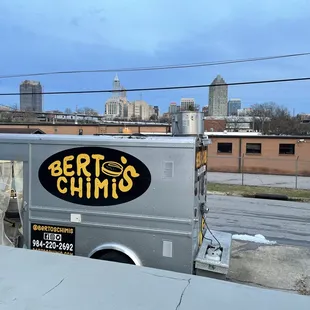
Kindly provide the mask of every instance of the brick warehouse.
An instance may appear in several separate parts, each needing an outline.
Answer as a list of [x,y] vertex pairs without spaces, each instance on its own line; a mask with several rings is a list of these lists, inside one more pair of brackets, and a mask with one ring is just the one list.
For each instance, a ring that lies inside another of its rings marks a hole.
[[215,135],[211,133],[209,137],[213,143],[209,146],[208,171],[227,172],[239,172],[269,174],[297,175],[310,176],[310,137],[288,136],[265,136],[259,135],[255,136],[237,135],[230,134],[230,135],[221,134]]

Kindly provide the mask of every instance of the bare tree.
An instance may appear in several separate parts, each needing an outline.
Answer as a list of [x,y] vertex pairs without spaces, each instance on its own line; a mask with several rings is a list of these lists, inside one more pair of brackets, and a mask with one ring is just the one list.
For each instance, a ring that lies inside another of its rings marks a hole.
[[36,114],[35,113],[30,111],[26,111],[23,116],[23,121],[28,122],[33,122],[37,120],[36,118]]
[[126,119],[122,117],[117,117],[119,116],[115,117],[114,116],[113,121],[126,121]]
[[310,126],[303,126],[302,122],[298,116],[296,117],[292,116],[287,108],[283,106],[278,105],[274,103],[265,103],[263,104],[257,104],[252,106],[252,113],[251,113],[254,118],[254,123],[255,127],[263,133],[282,135],[307,134]]
[[130,121],[134,122],[138,122],[142,120],[141,116],[133,116],[135,115],[131,116]]
[[166,116],[163,116],[159,118],[159,122],[162,123],[171,123],[171,119],[170,118]]
[[18,111],[18,104],[16,103],[12,104],[10,104],[9,107],[14,111]]
[[12,122],[13,120],[13,116],[12,112],[8,111],[1,111],[0,114],[0,121],[3,122]]
[[90,116],[98,116],[98,112],[95,110],[89,107],[84,107],[77,110],[78,115],[79,114],[84,114]]
[[157,121],[158,120],[158,116],[155,114],[153,114],[151,115],[149,120],[152,121]]
[[266,102],[268,103],[256,104],[252,105],[251,107],[251,111],[250,115],[253,117],[254,129],[260,131],[264,134],[268,131],[267,126],[271,119],[277,106],[274,102]]

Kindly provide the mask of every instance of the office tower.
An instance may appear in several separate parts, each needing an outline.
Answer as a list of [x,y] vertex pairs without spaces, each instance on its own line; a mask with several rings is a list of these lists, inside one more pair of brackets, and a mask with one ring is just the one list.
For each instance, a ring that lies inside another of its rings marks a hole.
[[228,90],[228,86],[224,80],[219,74],[213,81],[209,89],[209,115],[212,116],[227,116],[227,110]]
[[23,111],[42,112],[43,106],[42,87],[40,83],[41,82],[26,80],[20,84],[20,110]]
[[178,112],[179,111],[179,107],[175,102],[171,102],[173,103],[170,103],[169,108],[169,112],[170,114],[174,114]]
[[238,109],[241,109],[241,100],[239,99],[231,99],[228,101],[227,114],[229,116],[238,115]]

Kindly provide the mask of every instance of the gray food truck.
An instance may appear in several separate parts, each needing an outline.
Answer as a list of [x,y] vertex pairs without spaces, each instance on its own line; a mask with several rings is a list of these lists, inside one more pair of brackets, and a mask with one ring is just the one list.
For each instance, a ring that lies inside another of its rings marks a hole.
[[[173,124],[173,136],[169,137],[124,135],[112,136],[88,136],[0,134],[0,244],[31,249],[126,263],[186,273],[223,278],[227,273],[229,266],[231,246],[231,234],[209,230],[206,222],[207,206],[207,164],[209,139],[203,135],[201,114],[194,112],[176,114]],[[10,218],[10,210],[15,207],[18,219]],[[14,196],[10,195],[14,186]]]

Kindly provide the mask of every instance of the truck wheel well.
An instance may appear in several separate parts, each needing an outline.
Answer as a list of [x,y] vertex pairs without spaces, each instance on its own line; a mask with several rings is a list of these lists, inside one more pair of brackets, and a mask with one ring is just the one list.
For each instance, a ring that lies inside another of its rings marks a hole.
[[135,264],[131,258],[127,255],[122,252],[115,250],[107,249],[103,249],[105,250],[100,250],[94,253],[91,257],[91,258],[95,259],[111,261],[122,263],[130,264],[134,265]]

